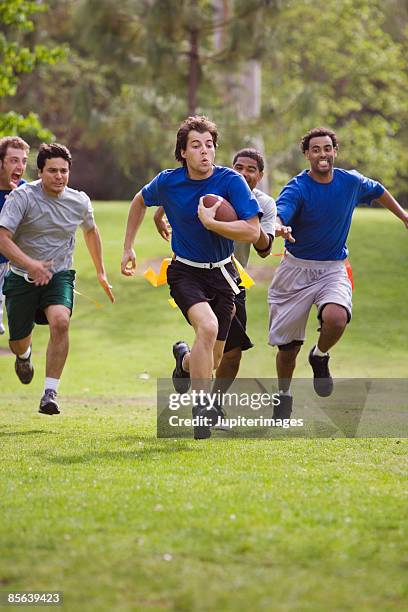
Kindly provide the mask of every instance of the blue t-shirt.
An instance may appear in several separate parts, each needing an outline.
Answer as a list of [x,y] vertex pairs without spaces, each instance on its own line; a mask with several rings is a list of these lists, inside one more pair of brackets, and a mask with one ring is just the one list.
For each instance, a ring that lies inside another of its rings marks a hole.
[[[2,209],[6,200],[6,197],[10,194],[12,190],[4,190],[0,189],[0,213]],[[8,259],[0,253],[0,264],[8,262]],[[18,187],[26,182],[25,180],[21,179],[18,184]]]
[[344,260],[348,255],[346,244],[354,209],[360,203],[369,204],[383,194],[386,189],[380,183],[366,177],[354,170],[350,171],[334,168],[332,181],[328,183],[320,183],[311,178],[306,170],[291,179],[281,192],[277,200],[277,213],[285,225],[291,225],[295,243],[285,242],[285,246],[290,253],[299,258],[322,261],[333,260]]
[[185,167],[163,171],[141,190],[146,206],[163,206],[168,220],[172,227],[172,248],[175,254],[181,257],[201,263],[221,261],[233,253],[234,242],[206,229],[198,218],[197,211],[200,197],[209,193],[219,195],[226,199],[233,205],[239,219],[246,220],[258,215],[262,215],[258,202],[251,192],[246,182],[240,174],[226,167],[214,166],[214,172],[210,177],[200,180],[194,180],[189,177]]

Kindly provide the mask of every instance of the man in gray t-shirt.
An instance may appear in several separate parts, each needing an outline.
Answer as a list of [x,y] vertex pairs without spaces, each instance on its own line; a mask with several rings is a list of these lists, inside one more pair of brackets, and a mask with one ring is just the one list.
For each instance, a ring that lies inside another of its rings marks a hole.
[[88,196],[67,186],[71,164],[71,154],[65,146],[56,143],[49,145],[41,145],[37,159],[40,180],[21,186],[10,194],[0,214],[0,251],[10,259],[10,270],[5,280],[4,289],[9,326],[11,351],[16,355],[15,368],[18,377],[23,384],[31,383],[34,372],[31,360],[32,331],[35,323],[50,325],[50,335],[46,359],[46,375],[43,395],[40,402],[39,412],[50,415],[60,413],[56,398],[58,386],[68,352],[68,333],[73,304],[75,271],[72,266],[76,230],[80,225],[83,229],[86,244],[95,266],[99,282],[113,303],[114,298],[106,276],[102,254],[102,245],[98,229],[95,223],[92,206]]
[[[256,187],[263,177],[264,161],[260,152],[251,148],[244,148],[237,152],[233,159],[233,169],[240,173],[244,177],[253,193],[256,197],[263,213],[261,220],[261,234],[258,242],[253,245],[258,255],[263,258],[267,257],[270,253],[275,235],[276,207],[274,199]],[[253,347],[252,343],[246,332],[247,317],[246,308],[246,290],[241,287],[241,293],[235,297],[236,314],[232,321],[221,362],[216,371],[216,377],[213,387],[213,392],[225,392],[229,387],[238,374],[243,351]],[[244,268],[248,265],[251,244],[247,243],[236,242],[234,246],[234,255]]]
[[[255,187],[252,191],[256,198],[262,210],[263,214],[261,220],[261,226],[264,232],[272,237],[275,237],[275,227],[277,212],[275,201],[272,197]],[[234,245],[234,255],[241,265],[246,268],[248,264],[250,253],[251,244],[236,241]],[[244,160],[238,158],[238,168],[243,167]],[[264,257],[269,254],[271,249],[266,249],[266,253],[260,256]],[[235,164],[233,169],[237,169]],[[253,179],[257,181],[261,179]],[[262,174],[258,169],[260,175]],[[256,160],[253,160],[256,164]]]

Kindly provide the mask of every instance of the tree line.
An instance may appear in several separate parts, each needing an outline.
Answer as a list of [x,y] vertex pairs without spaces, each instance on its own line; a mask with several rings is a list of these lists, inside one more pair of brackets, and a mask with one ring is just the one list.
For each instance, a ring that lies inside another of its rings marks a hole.
[[234,150],[251,144],[264,150],[270,191],[275,196],[284,182],[304,166],[298,143],[303,133],[315,125],[327,125],[337,130],[341,146],[338,165],[354,168],[385,183],[407,206],[408,202],[407,104],[408,8],[397,0],[239,0],[59,0],[45,1],[0,0],[0,134],[18,133],[34,145],[52,137],[69,145],[74,155],[72,181],[98,199],[128,198],[158,170],[174,166],[173,152],[175,130],[186,114],[205,113],[218,123],[221,134],[217,162],[229,164]]

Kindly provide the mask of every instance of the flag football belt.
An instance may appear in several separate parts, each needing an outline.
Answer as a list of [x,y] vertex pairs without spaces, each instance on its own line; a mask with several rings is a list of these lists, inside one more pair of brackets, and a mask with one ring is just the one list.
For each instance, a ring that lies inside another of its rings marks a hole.
[[235,295],[239,295],[240,290],[236,283],[225,267],[225,263],[226,264],[231,262],[231,256],[225,259],[218,262],[204,263],[197,262],[193,261],[180,257],[176,255],[175,258],[178,261],[192,267],[204,269],[210,269],[219,268],[225,279],[228,283],[232,289]]
[[16,268],[12,265],[10,265],[10,270],[15,274],[22,277],[29,283],[34,283],[34,280],[30,279],[30,278],[28,275],[28,273],[24,272],[23,271]]

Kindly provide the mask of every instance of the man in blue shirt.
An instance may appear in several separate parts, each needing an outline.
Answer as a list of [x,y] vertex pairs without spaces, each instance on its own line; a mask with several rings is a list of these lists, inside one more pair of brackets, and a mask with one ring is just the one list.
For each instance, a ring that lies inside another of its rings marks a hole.
[[[260,232],[259,220],[260,208],[243,177],[231,169],[214,165],[215,151],[218,135],[216,126],[205,117],[193,116],[182,122],[177,134],[175,157],[183,165],[179,168],[161,172],[134,197],[130,207],[126,231],[121,270],[125,276],[135,275],[136,257],[132,245],[145,213],[147,206],[162,206],[172,227],[172,247],[175,257],[168,269],[167,277],[171,295],[195,331],[195,340],[191,350],[184,342],[176,343],[173,348],[177,368],[173,374],[176,390],[182,392],[188,389],[190,375],[193,390],[210,392],[212,371],[220,362],[234,309],[234,296],[240,292],[234,280],[236,274],[231,259],[235,240],[254,242],[258,240]],[[202,196],[209,193],[222,196],[232,204],[239,219],[231,222],[216,221],[215,216],[219,203],[208,209],[198,202]],[[194,428],[195,438],[206,438],[210,436],[210,427],[204,426]],[[198,405],[193,412],[193,416],[203,416],[211,412]],[[216,420],[219,414],[214,410],[208,418]]]
[[[22,177],[26,168],[29,150],[29,146],[24,140],[19,137],[4,137],[0,139],[0,213],[2,209],[7,197],[13,189],[24,183]],[[0,335],[4,334],[5,330],[3,322],[3,289],[4,279],[8,269],[8,259],[0,253]]]
[[332,394],[333,384],[328,365],[329,351],[341,337],[351,317],[351,288],[344,264],[348,254],[346,242],[354,209],[359,203],[369,204],[375,199],[400,219],[408,229],[408,214],[381,184],[354,171],[348,171],[333,167],[338,148],[336,133],[326,128],[315,128],[302,137],[301,148],[311,167],[293,178],[283,189],[277,201],[278,222],[290,227],[286,229],[285,256],[274,277],[268,295],[270,314],[269,344],[278,346],[276,363],[281,402],[277,409],[277,416],[284,418],[290,416],[293,400],[289,390],[296,362],[296,357],[304,340],[306,324],[311,307],[315,303],[321,327],[317,344],[310,351],[309,360],[314,376],[314,388],[317,394],[323,397]]

